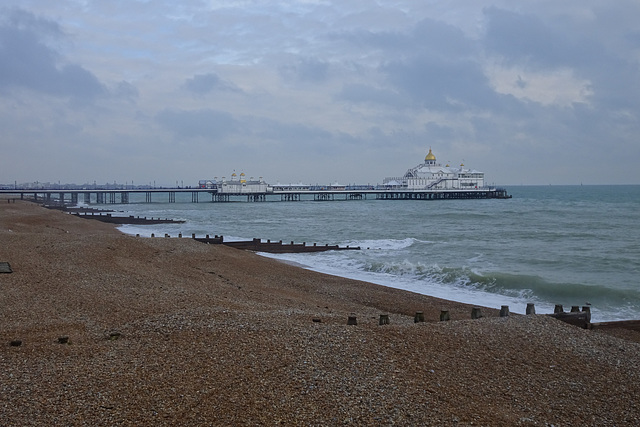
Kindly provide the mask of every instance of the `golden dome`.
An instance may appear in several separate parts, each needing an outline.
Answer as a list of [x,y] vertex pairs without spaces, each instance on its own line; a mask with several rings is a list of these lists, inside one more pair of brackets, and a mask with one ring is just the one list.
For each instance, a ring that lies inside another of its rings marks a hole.
[[435,155],[432,152],[431,148],[430,148],[428,153],[425,158],[425,161],[435,161],[436,159]]

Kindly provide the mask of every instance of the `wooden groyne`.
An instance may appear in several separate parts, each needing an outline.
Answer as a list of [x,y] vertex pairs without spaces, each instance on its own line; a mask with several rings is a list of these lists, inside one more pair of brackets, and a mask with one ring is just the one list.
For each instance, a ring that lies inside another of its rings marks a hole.
[[44,208],[63,211],[69,213],[107,213],[116,212],[112,209],[102,209],[91,207],[76,207],[70,206],[66,204],[44,204],[42,205]]
[[114,216],[109,213],[104,214],[100,213],[96,214],[95,212],[83,213],[76,212],[71,214],[80,218],[91,219],[113,224],[123,224],[148,225],[174,223],[184,223],[185,221],[181,220],[154,218],[127,216]]
[[308,245],[304,242],[299,244],[294,243],[293,241],[289,244],[285,244],[281,241],[273,242],[269,240],[263,241],[259,238],[255,238],[250,241],[224,241],[224,236],[217,236],[211,237],[208,235],[203,238],[199,238],[192,234],[192,239],[203,243],[212,244],[221,244],[238,249],[248,250],[256,252],[275,253],[305,253],[344,250],[360,250],[360,247],[352,247],[350,246],[342,247],[338,245],[318,245],[315,243],[312,245]]

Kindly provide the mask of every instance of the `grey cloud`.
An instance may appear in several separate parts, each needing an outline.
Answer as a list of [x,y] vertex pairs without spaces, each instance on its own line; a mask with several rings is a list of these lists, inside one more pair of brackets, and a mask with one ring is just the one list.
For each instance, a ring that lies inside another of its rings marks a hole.
[[324,151],[333,144],[334,136],[326,130],[319,128],[300,124],[290,123],[281,123],[276,121],[263,119],[254,121],[253,125],[258,129],[257,134],[261,140],[273,141],[277,144],[283,143],[291,149],[315,150]]
[[460,57],[474,55],[474,50],[477,46],[475,42],[467,38],[461,30],[443,22],[430,19],[423,19],[404,32],[357,30],[347,32],[333,33],[332,38],[336,43],[345,42],[349,43],[360,50],[364,50],[369,52],[376,51],[382,52],[384,57],[392,60],[415,55],[424,55],[449,57],[453,56]]
[[531,66],[543,68],[584,64],[590,61],[594,52],[594,41],[587,38],[576,40],[568,32],[548,23],[533,15],[523,14],[491,7],[484,10],[487,23],[487,27],[484,39],[485,47],[491,52],[499,54],[511,63],[524,62]]
[[96,97],[106,93],[105,88],[91,72],[76,64],[65,64],[59,54],[45,43],[45,39],[50,36],[57,36],[61,34],[55,23],[37,18],[32,14],[22,11],[12,11],[0,26],[0,61],[3,65],[0,69],[0,87],[5,89],[18,88],[24,88],[63,98],[70,98],[77,102],[89,101]]
[[[640,5],[631,0],[603,3],[572,0],[564,2],[464,2],[453,5],[411,1],[297,2],[131,2],[67,2],[4,0],[23,9],[0,10],[0,113],[3,129],[0,183],[18,176],[63,175],[76,180],[75,168],[61,168],[45,150],[33,151],[37,158],[27,163],[12,160],[23,158],[27,147],[43,146],[72,158],[78,151],[63,151],[69,147],[87,147],[88,153],[79,152],[88,174],[119,175],[143,181],[143,176],[170,169],[182,179],[197,179],[202,172],[251,163],[253,171],[274,177],[374,180],[410,166],[431,145],[442,160],[466,158],[472,166],[485,171],[501,183],[572,182],[582,173],[593,183],[638,181],[636,140],[640,132],[639,34],[636,23]],[[110,153],[132,140],[141,153],[152,153],[154,162],[104,162]],[[72,108],[81,100],[100,101],[100,110]],[[598,168],[583,155],[571,159],[574,152],[600,154]],[[179,163],[174,160],[187,152],[184,147],[194,148],[191,162]],[[529,161],[542,153],[543,162]]]
[[316,83],[325,81],[327,79],[330,66],[327,62],[314,58],[300,58],[294,63],[280,66],[279,71],[281,76],[284,80],[289,81],[308,83]]
[[[640,73],[638,63],[631,57],[619,54],[612,48],[607,48],[598,38],[606,24],[601,21],[609,18],[600,16],[596,9],[592,24],[594,31],[579,31],[574,27],[578,25],[567,21],[564,28],[557,24],[553,25],[533,15],[523,14],[491,7],[485,10],[487,21],[487,30],[483,41],[488,53],[499,55],[509,64],[516,64],[536,70],[553,70],[565,67],[572,69],[577,77],[591,81],[592,92],[591,101],[602,108],[625,108],[640,109],[640,96],[630,97],[628,93],[640,93],[640,81],[637,77]],[[615,35],[607,35],[607,43],[616,46],[627,43],[633,39],[633,32],[617,34],[610,26],[608,32]]]
[[238,128],[236,121],[229,113],[217,111],[209,109],[203,109],[191,111],[164,109],[156,115],[156,121],[169,130],[178,138],[189,138],[200,137],[209,138],[213,140],[223,138]]
[[207,94],[216,90],[239,92],[241,91],[237,86],[230,82],[222,80],[219,76],[214,73],[208,73],[206,74],[198,74],[186,80],[184,84],[185,89],[197,95]]
[[380,68],[385,73],[390,84],[424,107],[439,110],[458,110],[479,107],[496,107],[498,97],[491,88],[488,80],[476,62],[467,60],[449,59],[438,59],[428,56],[417,56],[408,61],[394,62]]
[[369,91],[362,85],[346,85],[339,97],[346,100],[359,101],[383,101],[386,96],[391,95],[385,103],[402,104],[400,97],[410,100],[415,105],[438,110],[456,110],[480,107],[490,107],[497,108],[499,98],[492,89],[480,65],[477,50],[477,42],[468,39],[461,30],[445,23],[429,19],[424,19],[405,32],[355,32],[341,35],[344,39],[362,48],[376,49],[384,60],[377,69],[386,77],[387,89]]
[[411,103],[406,101],[406,97],[402,96],[396,92],[387,89],[383,89],[364,84],[348,84],[343,86],[342,90],[335,96],[335,99],[355,103],[370,103],[382,105],[386,105],[397,108],[405,108],[409,107]]
[[139,97],[139,91],[134,85],[130,83],[125,81],[120,81],[116,86],[114,90],[114,95],[117,97],[123,98],[131,100],[135,99]]

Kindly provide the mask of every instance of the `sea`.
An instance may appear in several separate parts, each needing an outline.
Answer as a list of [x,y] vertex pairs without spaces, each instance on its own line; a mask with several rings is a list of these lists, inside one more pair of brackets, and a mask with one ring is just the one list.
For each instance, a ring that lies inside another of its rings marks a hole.
[[323,245],[358,246],[360,250],[294,254],[262,254],[316,271],[356,279],[436,297],[493,308],[508,305],[511,312],[524,313],[529,302],[535,304],[536,313],[553,313],[556,304],[562,304],[567,312],[573,306],[591,306],[592,322],[640,319],[640,186],[506,186],[512,199],[466,200],[391,200],[275,201],[249,202],[244,198],[229,202],[212,202],[202,194],[199,203],[191,203],[191,194],[176,194],[176,203],[169,203],[157,194],[151,203],[145,203],[143,195],[131,195],[129,203],[107,206],[128,215],[180,219],[186,221],[182,224],[126,225],[119,227],[122,232],[145,237],[160,236],[223,235],[226,241],[258,239]]

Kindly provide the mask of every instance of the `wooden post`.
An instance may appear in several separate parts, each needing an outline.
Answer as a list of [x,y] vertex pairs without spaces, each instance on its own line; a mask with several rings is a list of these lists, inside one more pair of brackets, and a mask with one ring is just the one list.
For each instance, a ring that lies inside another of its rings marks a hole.
[[570,313],[571,312],[572,313],[576,313],[580,312],[580,307],[578,306],[573,306],[572,305]]
[[194,233],[192,233],[192,239],[195,239],[196,238],[196,234]]
[[526,315],[531,315],[535,314],[535,307],[534,303],[527,303],[526,311]]
[[379,325],[385,325],[389,324],[389,315],[387,314],[380,314],[379,323]]
[[562,304],[556,304],[554,310],[554,314],[562,313],[564,312]]
[[586,313],[587,317],[587,321],[590,322],[591,318],[590,306],[583,306],[582,309],[582,311]]
[[508,317],[509,315],[509,306],[507,305],[502,305],[501,308],[500,313],[500,317]]
[[348,318],[347,325],[357,325],[357,319],[355,315],[350,315]]
[[474,319],[478,319],[483,317],[482,311],[480,307],[473,307],[471,313],[471,318]]
[[440,321],[449,321],[450,319],[450,315],[448,310],[441,310],[440,319]]
[[414,323],[424,322],[424,315],[422,311],[417,311],[414,317]]
[[154,238],[155,236],[154,232],[153,234],[152,232],[151,237]]

